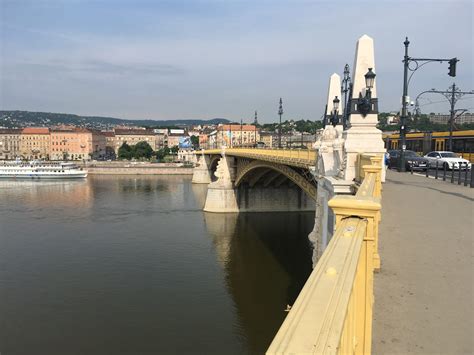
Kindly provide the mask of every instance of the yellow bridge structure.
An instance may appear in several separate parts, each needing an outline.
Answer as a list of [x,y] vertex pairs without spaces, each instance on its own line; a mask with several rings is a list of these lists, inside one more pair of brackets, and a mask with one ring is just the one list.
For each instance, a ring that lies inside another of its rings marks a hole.
[[[356,178],[353,186],[356,191],[354,195],[337,195],[328,201],[328,206],[332,209],[335,219],[335,228],[331,239],[266,353],[268,354],[371,354],[374,293],[374,272],[380,268],[380,257],[378,251],[378,233],[381,216],[382,174],[382,156],[375,154],[359,154],[357,158],[356,170]],[[286,174],[282,167],[299,172],[316,168],[318,155],[316,150],[229,148],[222,150],[218,149],[204,150],[201,153],[215,160],[224,155],[250,161],[247,166],[255,163],[262,164]],[[304,184],[298,184],[314,199],[317,186],[304,189]],[[246,171],[244,166],[242,174],[237,171],[236,186]]]
[[[312,149],[269,149],[261,148],[257,149],[253,148],[225,148],[225,154],[231,156],[241,157],[282,164],[295,167],[308,168],[315,165],[317,157],[317,151]],[[219,149],[211,149],[209,150],[203,150],[202,153],[209,155],[219,155],[223,152]]]
[[373,287],[374,271],[380,268],[380,258],[378,254],[378,230],[381,217],[381,157],[360,154],[359,158],[360,170],[359,179],[360,185],[355,196],[337,196],[329,201],[329,207],[333,209],[336,217],[336,226],[335,233],[302,290],[288,315],[269,348],[266,354],[371,354],[374,293]]

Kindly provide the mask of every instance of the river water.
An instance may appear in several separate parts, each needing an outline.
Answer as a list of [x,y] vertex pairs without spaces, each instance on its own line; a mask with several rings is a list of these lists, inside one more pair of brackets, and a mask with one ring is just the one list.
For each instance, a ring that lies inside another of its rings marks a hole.
[[93,176],[81,181],[0,181],[0,354],[176,354],[186,353],[217,354],[264,353],[284,318],[286,305],[293,303],[311,270],[311,248],[307,238],[314,224],[313,212],[291,213],[212,214],[202,212],[207,186],[191,184],[189,176]]

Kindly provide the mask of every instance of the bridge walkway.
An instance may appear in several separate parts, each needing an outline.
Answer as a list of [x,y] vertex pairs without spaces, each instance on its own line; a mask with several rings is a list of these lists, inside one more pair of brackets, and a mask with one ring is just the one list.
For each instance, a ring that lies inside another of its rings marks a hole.
[[473,253],[474,189],[423,177],[389,171],[386,182],[383,186],[383,208],[379,239],[379,250],[382,262],[381,271],[375,275],[375,294],[372,354],[471,354],[474,350],[474,336]]

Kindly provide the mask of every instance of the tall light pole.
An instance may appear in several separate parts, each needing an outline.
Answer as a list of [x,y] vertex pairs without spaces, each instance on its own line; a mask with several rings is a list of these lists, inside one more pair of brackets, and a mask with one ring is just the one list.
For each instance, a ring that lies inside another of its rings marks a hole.
[[342,81],[341,90],[344,96],[344,109],[342,119],[343,129],[346,130],[348,126],[348,114],[350,110],[349,104],[352,91],[352,84],[350,74],[350,68],[348,64],[346,64],[344,68],[344,73]]
[[257,111],[255,111],[254,120],[254,124],[255,128],[254,133],[254,143],[256,147],[257,144],[257,128],[258,122],[257,115]]
[[400,162],[399,171],[406,171],[405,160],[404,154],[406,147],[406,137],[405,133],[407,113],[407,103],[408,97],[407,99],[408,87],[408,68],[409,62],[408,49],[409,43],[407,36],[404,42],[405,50],[404,61],[403,59],[404,65],[404,78],[403,85],[402,106],[402,110],[400,120],[401,120],[400,125],[400,137],[401,145],[400,158]]
[[240,129],[240,145],[242,148],[243,142],[243,121],[241,118]]
[[[408,96],[408,85],[414,73],[423,66],[431,62],[449,62],[449,70],[448,75],[454,77],[456,76],[456,64],[459,60],[456,58],[444,59],[446,58],[414,58],[408,56],[408,47],[410,43],[407,36],[404,42],[405,49],[405,53],[403,61],[404,65],[404,78],[403,85],[402,106],[400,130],[400,134],[401,146],[399,171],[403,172],[406,171],[405,160],[406,138],[406,120],[408,116],[407,110]],[[410,68],[410,63],[414,63],[416,67]],[[412,72],[409,78],[408,76],[408,70]]]
[[283,113],[284,113],[282,103],[282,98],[280,98],[279,105],[278,116],[279,114],[279,141],[278,146],[280,149],[282,148],[281,143],[281,127],[282,123],[281,121]]

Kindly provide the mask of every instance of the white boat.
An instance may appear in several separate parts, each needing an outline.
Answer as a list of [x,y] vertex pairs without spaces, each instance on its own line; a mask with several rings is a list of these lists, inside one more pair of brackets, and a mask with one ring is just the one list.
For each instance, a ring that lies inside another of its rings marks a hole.
[[67,162],[55,162],[33,161],[24,162],[20,161],[0,162],[0,178],[29,179],[58,179],[79,178],[83,178],[87,177],[87,171],[73,163]]

